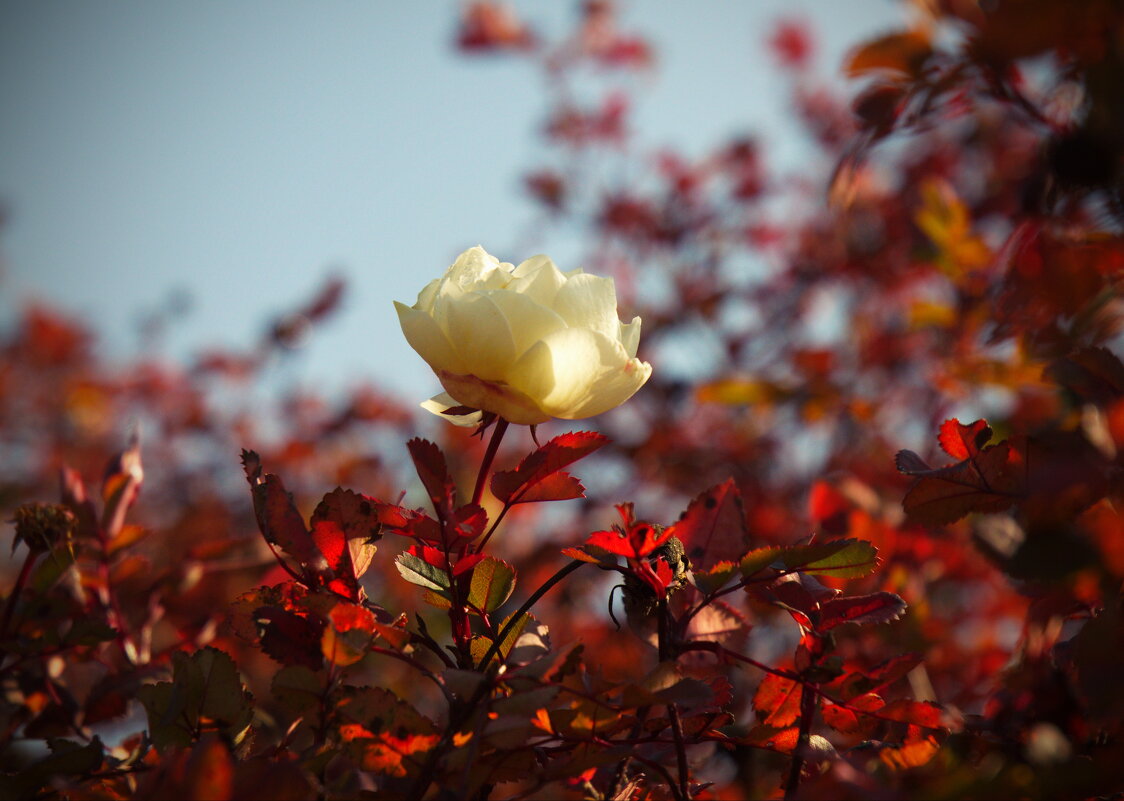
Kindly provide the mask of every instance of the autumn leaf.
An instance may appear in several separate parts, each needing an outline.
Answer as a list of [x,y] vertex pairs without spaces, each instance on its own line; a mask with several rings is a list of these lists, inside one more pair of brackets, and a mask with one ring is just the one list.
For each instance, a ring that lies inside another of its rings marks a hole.
[[740,560],[739,568],[746,579],[753,578],[766,568],[787,572],[798,571],[805,574],[838,578],[859,578],[870,574],[878,565],[877,549],[867,541],[848,538],[807,545],[787,546],[773,546],[751,551]]
[[939,434],[939,443],[942,449],[951,457],[958,460],[964,460],[978,456],[982,447],[991,439],[992,431],[985,420],[978,420],[968,425],[964,425],[954,418],[945,421],[941,426]]
[[[339,531],[347,544],[354,578],[358,579],[367,571],[376,549],[375,544],[382,536],[383,525],[379,509],[385,505],[371,497],[338,487],[325,495],[312,514],[311,521],[314,540],[331,565],[334,561],[329,551],[321,541],[317,533],[317,525],[322,522],[331,522]],[[333,553],[339,545],[333,545],[329,547]]]
[[378,687],[347,687],[342,689],[335,713],[339,717],[338,731],[345,749],[362,769],[383,775],[402,778],[416,773],[424,766],[426,754],[441,740],[434,724],[411,705],[386,689]]
[[683,515],[668,531],[680,539],[693,566],[705,571],[722,562],[739,560],[750,547],[750,539],[741,496],[732,478],[703,492],[692,501]]
[[942,468],[932,468],[912,451],[904,450],[898,453],[895,460],[899,471],[917,479],[901,502],[910,522],[931,526],[948,525],[972,512],[998,512],[1006,510],[1024,495],[1026,483],[1026,462],[1022,451],[1007,441],[975,450],[987,438],[983,435],[991,430],[985,426],[975,429],[982,420],[970,427],[963,427],[953,419],[942,427],[942,446],[952,452],[968,454],[962,462]]
[[770,673],[766,675],[759,685],[753,697],[753,706],[762,724],[775,728],[784,728],[796,722],[800,714],[802,687],[799,683],[786,677]]
[[407,446],[420,479],[433,505],[439,516],[452,505],[452,499],[455,492],[455,485],[448,473],[445,458],[438,446],[431,442],[420,438],[415,438],[408,441]]
[[242,450],[242,461],[247,479],[251,487],[255,513],[260,531],[268,542],[277,546],[294,558],[304,568],[309,569],[321,562],[322,556],[311,537],[297,508],[280,477],[274,474],[263,474],[260,458],[256,452]]
[[630,559],[638,559],[649,556],[653,551],[672,536],[672,530],[662,528],[646,522],[633,520],[632,503],[618,505],[617,509],[623,520],[623,526],[619,526],[610,531],[599,531],[591,534],[585,544]]
[[494,496],[505,504],[514,504],[538,501],[561,500],[584,497],[584,488],[577,479],[565,472],[560,472],[565,467],[588,455],[605,445],[610,440],[602,434],[587,431],[583,432],[572,432],[555,437],[525,457],[516,469],[511,471],[498,471],[492,476],[491,489]]
[[122,531],[126,513],[138,496],[144,477],[144,471],[142,466],[139,435],[135,431],[130,439],[129,446],[114,456],[107,466],[102,490],[103,506],[101,525],[108,536],[113,537]]
[[887,70],[909,76],[917,75],[932,52],[928,35],[922,31],[906,31],[888,34],[869,41],[848,55],[843,68],[850,77],[860,76],[875,70]]
[[832,599],[822,603],[817,615],[813,620],[817,631],[825,632],[845,623],[865,624],[890,622],[901,617],[907,607],[905,601],[898,596],[888,592],[880,592],[869,595],[842,597]]
[[154,743],[162,752],[173,746],[189,745],[203,728],[219,729],[236,743],[249,727],[253,712],[249,694],[245,692],[233,661],[228,654],[208,646],[190,655],[178,651],[173,654],[173,681],[144,685],[136,694],[147,712],[149,729]]

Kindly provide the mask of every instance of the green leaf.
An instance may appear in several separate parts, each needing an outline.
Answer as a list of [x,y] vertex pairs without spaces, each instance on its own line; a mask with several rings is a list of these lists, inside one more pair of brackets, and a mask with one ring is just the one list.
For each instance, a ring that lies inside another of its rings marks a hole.
[[768,566],[778,570],[799,571],[809,575],[830,576],[838,578],[856,578],[868,575],[877,567],[877,549],[867,541],[845,539],[816,544],[783,547],[773,546],[754,550],[743,557],[739,565],[742,575],[748,579]]
[[429,564],[419,557],[407,552],[398,555],[395,559],[395,564],[398,571],[405,580],[411,583],[436,592],[445,597],[449,597],[447,593],[451,586],[448,574],[442,569]]
[[228,654],[208,646],[189,656],[181,651],[173,654],[173,681],[142,686],[136,694],[146,708],[151,736],[156,747],[162,751],[172,746],[186,746],[196,739],[204,728],[220,728],[235,744],[248,729],[253,713],[248,694],[244,690],[233,661]]
[[468,601],[470,605],[486,613],[494,611],[507,601],[514,589],[516,581],[515,571],[507,562],[490,557],[486,557],[474,567],[472,575]]
[[708,570],[692,570],[695,585],[701,591],[707,594],[717,591],[727,584],[731,577],[738,572],[739,564],[735,562],[725,561],[717,564]]
[[785,563],[790,567],[797,567],[806,574],[839,578],[857,578],[869,575],[878,566],[877,549],[867,541],[847,539],[819,545],[804,546],[796,550],[801,552],[799,556],[794,554],[790,557],[786,554]]
[[743,577],[750,578],[761,570],[774,564],[787,549],[779,546],[771,546],[751,551],[742,558],[739,565]]
[[[493,660],[498,659],[502,661],[507,657],[529,622],[534,621],[534,617],[524,612],[507,633],[501,643]],[[484,665],[480,664],[491,647],[493,640],[483,635],[471,638],[470,651],[474,661],[480,669],[484,669]],[[501,631],[515,615],[512,615],[505,619],[500,626]]]

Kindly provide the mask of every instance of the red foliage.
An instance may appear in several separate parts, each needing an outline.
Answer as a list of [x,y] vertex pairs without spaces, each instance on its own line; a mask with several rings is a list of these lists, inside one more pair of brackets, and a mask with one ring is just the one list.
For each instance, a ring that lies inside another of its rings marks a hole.
[[[726,797],[1106,797],[1124,784],[1124,606],[1124,367],[1119,358],[1124,117],[1115,76],[1124,18],[1106,2],[1077,11],[1055,0],[927,4],[928,21],[854,47],[842,68],[862,83],[849,99],[816,81],[807,27],[782,22],[767,43],[788,70],[795,107],[833,172],[777,179],[758,140],[742,135],[691,158],[665,146],[649,151],[631,122],[634,71],[655,65],[654,47],[624,27],[612,2],[583,3],[571,32],[548,42],[499,3],[466,4],[456,33],[460,50],[525,57],[548,76],[543,146],[553,151],[525,180],[554,223],[590,242],[586,267],[614,275],[623,305],[641,315],[654,377],[625,408],[533,447],[493,419],[489,446],[445,429],[432,441],[412,437],[413,417],[371,387],[335,403],[297,392],[270,409],[243,398],[264,367],[337,306],[345,287],[336,280],[267,325],[251,349],[203,354],[189,371],[153,362],[113,369],[98,361],[91,333],[44,306],[32,308],[3,342],[0,366],[0,497],[14,519],[13,554],[0,616],[3,784],[12,797],[581,797],[675,799]],[[146,428],[122,450],[120,421],[140,417]],[[243,458],[250,499],[229,455],[252,443]],[[410,508],[403,487],[427,505]]]

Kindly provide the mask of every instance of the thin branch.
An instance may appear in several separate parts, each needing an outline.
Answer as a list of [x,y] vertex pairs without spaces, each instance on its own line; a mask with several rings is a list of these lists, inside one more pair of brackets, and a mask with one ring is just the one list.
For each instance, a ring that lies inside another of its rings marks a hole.
[[532,594],[502,628],[480,662],[480,667],[486,669],[491,660],[495,656],[508,633],[533,606],[542,597],[554,586],[571,573],[587,563],[580,560],[573,560],[568,564],[559,570]]

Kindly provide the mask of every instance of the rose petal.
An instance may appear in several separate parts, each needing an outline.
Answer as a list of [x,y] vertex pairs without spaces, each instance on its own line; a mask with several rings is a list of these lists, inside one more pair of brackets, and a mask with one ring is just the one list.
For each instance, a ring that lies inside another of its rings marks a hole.
[[581,328],[599,332],[612,340],[619,340],[620,322],[617,316],[614,280],[589,274],[580,274],[569,279],[558,291],[553,303],[554,310],[573,328]]
[[516,389],[502,382],[485,381],[474,375],[463,375],[438,370],[437,375],[443,386],[451,396],[464,405],[490,411],[512,423],[533,425],[547,421],[551,416],[540,409],[536,402]]
[[514,358],[518,358],[537,342],[555,331],[564,329],[568,326],[563,319],[548,307],[544,307],[527,295],[505,290],[495,290],[487,293],[488,298],[492,300],[506,321],[513,337],[514,347]]
[[612,408],[628,399],[651,375],[651,365],[630,358],[621,344],[597,332],[585,329],[568,328],[551,334],[535,345],[512,366],[508,381],[511,386],[530,398],[534,398],[546,414],[565,419],[578,419],[595,415]]
[[637,316],[628,324],[620,323],[620,341],[631,359],[635,357],[637,352],[641,329],[641,318]]
[[403,332],[412,348],[435,370],[457,370],[459,363],[458,356],[443,331],[427,312],[408,307],[399,302],[394,301]]
[[479,411],[461,415],[455,415],[445,414],[448,409],[463,405],[447,393],[441,393],[426,401],[422,402],[420,406],[430,412],[455,425],[463,427],[477,427],[483,419],[483,413]]
[[567,279],[552,261],[546,255],[538,255],[524,261],[513,272],[511,281],[505,289],[527,295],[543,306],[552,307],[557,292],[565,284]]
[[442,283],[442,279],[435,279],[427,284],[419,293],[417,300],[413,308],[423,311],[431,312],[436,298]]
[[439,297],[458,298],[467,293],[489,289],[501,288],[509,279],[510,265],[507,271],[503,270],[497,258],[487,253],[480,245],[463,252],[450,267],[443,278],[438,293]]
[[482,379],[492,381],[502,380],[516,357],[515,344],[511,328],[498,305],[489,295],[474,292],[455,299],[440,297],[434,311],[458,357],[455,372],[474,375]]

